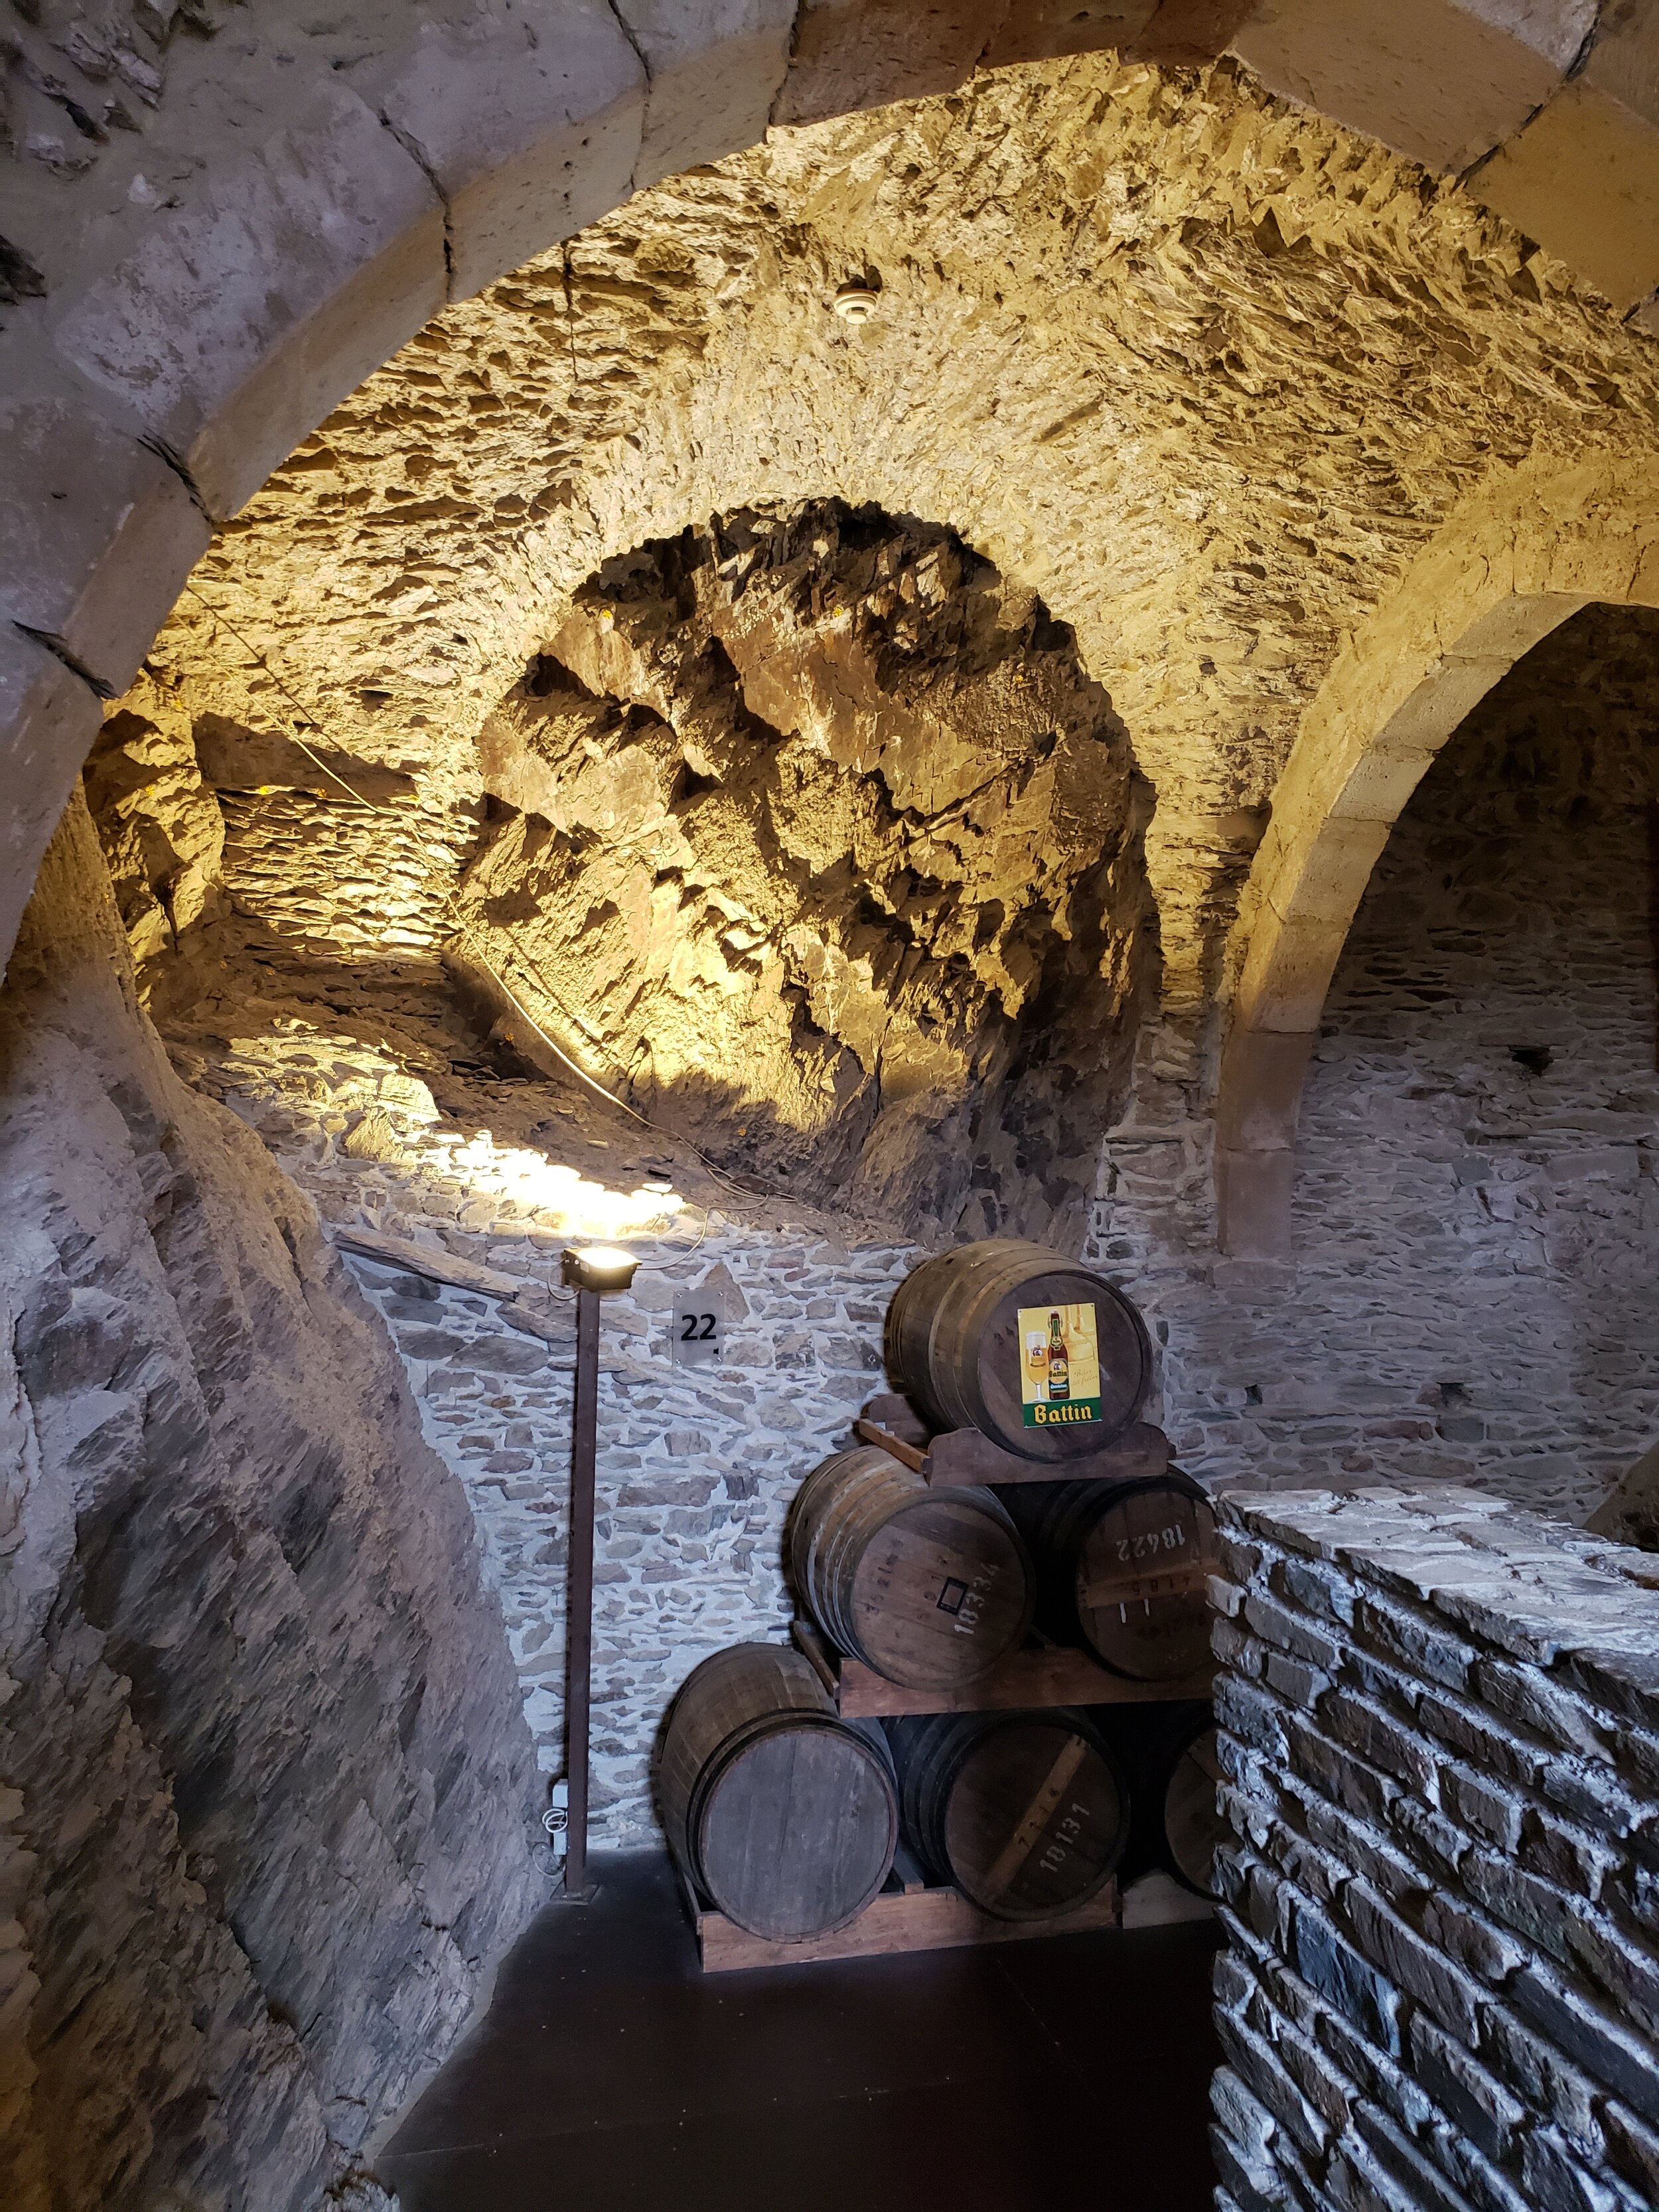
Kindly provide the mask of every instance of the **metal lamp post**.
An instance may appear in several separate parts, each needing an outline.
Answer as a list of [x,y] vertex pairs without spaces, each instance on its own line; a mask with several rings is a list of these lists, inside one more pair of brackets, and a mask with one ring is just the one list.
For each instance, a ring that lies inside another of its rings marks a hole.
[[580,1899],[587,1893],[590,1704],[599,1338],[601,1298],[629,1288],[638,1262],[631,1255],[615,1247],[566,1249],[562,1256],[562,1281],[577,1292],[577,1344],[574,1394],[566,1644],[566,1696],[568,1827],[564,1888],[567,1898]]

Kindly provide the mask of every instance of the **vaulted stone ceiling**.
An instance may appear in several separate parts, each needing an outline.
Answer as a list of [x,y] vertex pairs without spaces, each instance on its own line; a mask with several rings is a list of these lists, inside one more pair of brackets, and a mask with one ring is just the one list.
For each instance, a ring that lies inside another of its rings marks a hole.
[[[1659,383],[1651,343],[1507,225],[1411,165],[1267,95],[1233,63],[1177,73],[1091,56],[996,73],[955,94],[774,135],[764,147],[671,180],[433,324],[327,421],[215,543],[150,659],[151,677],[198,720],[253,732],[305,732],[331,755],[413,776],[428,808],[474,809],[486,787],[538,812],[504,782],[487,732],[610,564],[742,511],[773,516],[828,497],[944,531],[1073,635],[1079,673],[1097,684],[1152,800],[1143,862],[1157,913],[1137,940],[1161,962],[1161,982],[1141,994],[1133,1115],[1190,1121],[1200,1105],[1237,901],[1299,718],[1340,650],[1447,520],[1539,453],[1650,454],[1659,441]],[[573,1022],[569,977],[550,994],[520,977],[542,1019],[611,1088],[638,1075],[644,1008]],[[531,856],[499,837],[487,872],[497,913],[535,908]],[[836,291],[856,280],[878,294],[861,325],[834,313]],[[743,672],[744,710],[768,714],[755,667]],[[1098,1122],[1123,1109],[1118,1084],[1092,1101]],[[1134,1042],[1122,1001],[1113,1060]],[[860,1053],[847,1017],[830,1051]]]

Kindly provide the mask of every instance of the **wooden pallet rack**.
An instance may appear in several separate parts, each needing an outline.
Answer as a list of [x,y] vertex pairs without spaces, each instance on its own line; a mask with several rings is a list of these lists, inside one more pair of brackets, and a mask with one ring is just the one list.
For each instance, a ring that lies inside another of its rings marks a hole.
[[873,1958],[940,1948],[969,1947],[1115,1929],[1121,1924],[1121,1903],[1115,1881],[1109,1881],[1088,1904],[1075,1912],[1033,1923],[1000,1920],[981,1911],[951,1886],[929,1885],[908,1853],[900,1850],[887,1887],[854,1920],[838,1931],[802,1942],[776,1942],[749,1933],[718,1912],[702,1908],[681,1872],[682,1896],[697,1941],[702,1971],[718,1972]]
[[908,1399],[887,1393],[867,1402],[854,1426],[860,1438],[889,1452],[933,1486],[1138,1479],[1164,1474],[1171,1462],[1171,1447],[1166,1434],[1152,1425],[1135,1421],[1110,1447],[1057,1462],[1030,1461],[1007,1451],[977,1430],[965,1429],[933,1433],[921,1425]]
[[[887,1887],[853,1923],[832,1934],[800,1942],[781,1942],[752,1935],[699,1903],[681,1874],[683,1898],[696,1938],[703,1972],[714,1972],[851,1960],[1117,1929],[1122,1923],[1122,1899],[1115,1879],[1077,1912],[1033,1922],[1002,1921],[981,1911],[950,1885],[931,1885],[908,1853],[901,1848]],[[893,1684],[860,1662],[835,1652],[812,1623],[799,1619],[792,1624],[792,1639],[830,1691],[842,1717],[852,1719],[1050,1706],[1202,1699],[1211,1695],[1212,1668],[1176,1682],[1140,1683],[1112,1674],[1084,1653],[1041,1643],[1030,1644],[977,1682],[944,1691],[915,1691]]]
[[975,1680],[944,1689],[912,1689],[891,1682],[858,1660],[834,1651],[812,1622],[797,1619],[791,1626],[791,1638],[820,1676],[843,1718],[854,1719],[1108,1704],[1168,1703],[1210,1698],[1215,1673],[1212,1666],[1177,1681],[1143,1682],[1113,1674],[1085,1652],[1033,1641]]

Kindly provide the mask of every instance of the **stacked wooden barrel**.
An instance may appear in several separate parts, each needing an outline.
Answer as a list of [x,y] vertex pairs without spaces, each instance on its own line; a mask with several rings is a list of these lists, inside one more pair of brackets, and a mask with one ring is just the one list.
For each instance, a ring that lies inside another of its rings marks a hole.
[[797,1498],[790,1522],[788,1552],[793,1587],[831,1644],[896,1684],[938,1690],[962,1685],[989,1671],[1025,1638],[1036,1601],[1030,1565],[1008,1510],[988,1488],[969,1486],[939,1492],[882,1449],[867,1447],[832,1455],[810,1475]]
[[[1138,1417],[1151,1387],[1153,1367],[1148,1335],[1136,1308],[1103,1279],[1043,1248],[1016,1240],[987,1239],[933,1256],[908,1274],[895,1294],[887,1317],[884,1346],[889,1373],[935,1431],[974,1427],[1009,1453],[1063,1469],[1066,1462],[1110,1446]],[[1086,1371],[1075,1371],[1068,1352],[1064,1385],[1050,1358],[1051,1342],[1066,1343],[1068,1319],[1077,1336],[1088,1338]]]
[[1083,1480],[1005,1489],[1001,1493],[1037,1565],[1037,1619],[1043,1631],[1059,1643],[1085,1643],[1109,1669],[1136,1680],[1157,1683],[1189,1676],[1204,1665],[1210,1647],[1206,1582],[1214,1565],[1214,1517],[1202,1489],[1173,1469],[1164,1476],[1115,1483]]
[[1105,1744],[1084,1713],[1058,1709],[896,1719],[887,1725],[899,1775],[904,1837],[928,1872],[952,1884],[985,1912],[1006,1919],[1038,1920],[1075,1911],[1099,1892],[1115,1868],[1128,1838],[1128,1794]]
[[671,1846],[698,1890],[741,1929],[775,1941],[798,1941],[842,1927],[864,1910],[887,1880],[897,1838],[897,1808],[890,1758],[879,1734],[842,1721],[816,1672],[799,1653],[777,1646],[746,1644],[717,1653],[693,1670],[676,1699],[666,1731],[659,1772],[659,1799]]
[[1036,1245],[994,1238],[935,1256],[909,1273],[893,1297],[884,1336],[888,1370],[930,1434],[971,1429],[990,1443],[972,1448],[1014,1480],[940,1486],[878,1443],[833,1454],[805,1481],[791,1515],[786,1548],[795,1595],[833,1651],[942,1711],[873,1724],[842,1721],[823,1675],[796,1651],[750,1644],[704,1661],[681,1690],[665,1736],[659,1794],[672,1844],[694,1888],[744,1930],[787,1943],[829,1932],[858,1917],[886,1881],[898,1835],[925,1871],[994,1917],[1036,1923],[1083,1908],[1112,1876],[1129,1838],[1131,1783],[1158,1837],[1153,1856],[1188,1887],[1207,1892],[1216,1833],[1213,1728],[1202,1705],[1155,1733],[1157,1756],[1125,1762],[1089,1712],[1064,1707],[974,1711],[979,1691],[1036,1627],[1047,1641],[1087,1648],[1108,1671],[1131,1682],[1179,1689],[1208,1659],[1206,1578],[1214,1553],[1214,1519],[1202,1488],[1176,1469],[1114,1480],[1125,1435],[1163,1440],[1136,1424],[1152,1378],[1148,1335],[1130,1301],[1088,1269]]

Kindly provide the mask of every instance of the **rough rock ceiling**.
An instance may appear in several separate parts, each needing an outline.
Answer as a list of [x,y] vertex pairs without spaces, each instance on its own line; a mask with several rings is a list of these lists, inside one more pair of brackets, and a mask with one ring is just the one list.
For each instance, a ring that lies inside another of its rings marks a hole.
[[[1659,414],[1651,349],[1517,234],[1407,164],[1265,97],[1229,65],[1182,76],[1091,57],[997,75],[958,94],[775,136],[766,147],[658,186],[551,256],[441,317],[309,441],[209,554],[153,665],[245,727],[293,727],[297,702],[343,750],[476,798],[477,732],[567,616],[571,593],[608,560],[740,507],[834,496],[947,526],[1075,630],[1082,668],[1107,690],[1158,800],[1146,851],[1160,912],[1166,1013],[1159,1071],[1184,1081],[1237,891],[1297,717],[1346,632],[1378,602],[1461,495],[1538,446],[1650,450]],[[836,287],[862,271],[881,288],[875,318],[854,331],[830,312]]]
[[[1079,671],[1071,635],[945,531],[822,502],[780,512],[740,514],[610,563],[578,592],[544,652],[483,726],[478,748],[487,790],[516,809],[471,868],[461,897],[465,959],[478,948],[540,1019],[611,1081],[726,1159],[821,1199],[849,1188],[887,1219],[956,1218],[975,1168],[1028,1229],[1088,1191],[1092,1133],[1121,1102],[1132,986],[1152,958],[1128,749],[1106,695]],[[1007,1121],[981,1101],[1008,1083]]]

